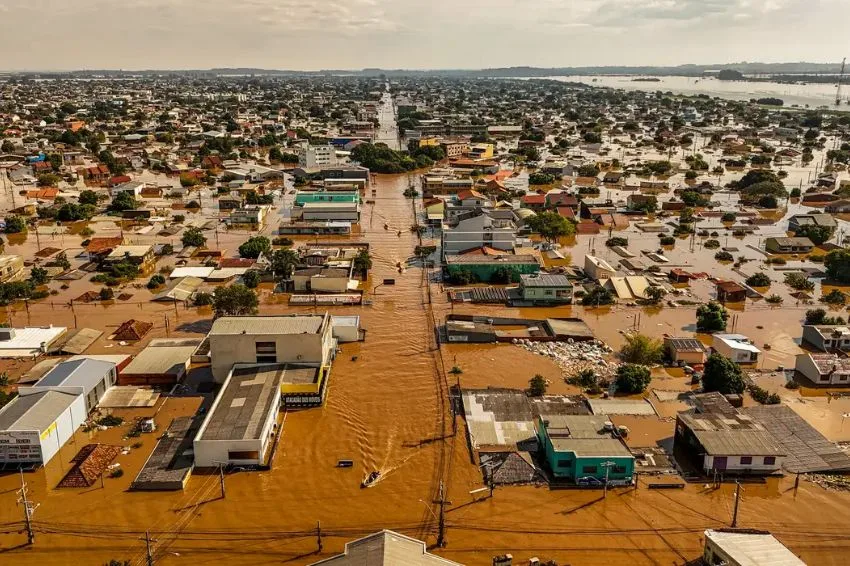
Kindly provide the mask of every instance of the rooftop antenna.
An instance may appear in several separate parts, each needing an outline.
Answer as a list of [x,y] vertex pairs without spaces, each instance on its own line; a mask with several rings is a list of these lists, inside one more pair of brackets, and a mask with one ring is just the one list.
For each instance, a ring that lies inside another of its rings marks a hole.
[[842,61],[841,69],[838,81],[836,95],[836,105],[841,105],[841,91],[842,83],[845,71],[846,57]]

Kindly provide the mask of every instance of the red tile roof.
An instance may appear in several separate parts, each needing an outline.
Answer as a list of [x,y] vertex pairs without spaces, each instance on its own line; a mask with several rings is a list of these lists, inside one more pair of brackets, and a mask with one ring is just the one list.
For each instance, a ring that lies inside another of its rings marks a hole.
[[526,194],[521,198],[521,202],[525,204],[536,204],[545,205],[546,201],[545,195],[537,194]]
[[556,209],[559,215],[568,219],[575,219],[575,213],[573,209],[567,206],[560,206]]

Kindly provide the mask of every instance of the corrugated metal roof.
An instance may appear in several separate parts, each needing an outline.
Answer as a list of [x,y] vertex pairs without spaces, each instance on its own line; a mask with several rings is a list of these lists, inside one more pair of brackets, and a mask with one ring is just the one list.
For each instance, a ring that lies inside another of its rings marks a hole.
[[189,299],[202,284],[203,280],[198,277],[188,276],[173,280],[168,287],[155,296],[152,300],[157,301],[169,300],[182,301]]
[[106,361],[86,358],[61,362],[46,374],[36,383],[34,387],[53,387],[57,386],[82,387],[87,393],[96,387],[104,377],[116,367],[114,363]]
[[711,541],[740,566],[806,566],[806,564],[770,534],[764,533],[740,532],[730,532],[707,530],[705,534],[707,540]]
[[290,316],[261,316],[223,317],[216,320],[211,329],[210,335],[263,334],[315,334],[320,331],[327,315],[294,315]]
[[280,386],[286,366],[275,364],[264,365],[234,368],[225,385],[217,397],[215,406],[206,419],[196,440],[240,440],[259,439],[266,419],[280,393]]
[[550,274],[541,273],[537,274],[521,274],[520,276],[522,284],[527,287],[571,287],[569,280],[565,275],[557,274]]
[[172,342],[161,340],[153,341],[134,358],[122,371],[122,375],[140,375],[144,374],[171,375],[181,375],[185,370],[186,364],[202,340],[195,339],[193,340],[179,340]]
[[77,399],[78,395],[51,390],[18,396],[0,411],[0,430],[36,431],[43,432]]
[[313,566],[394,566],[398,565],[411,566],[463,566],[460,564],[428,553],[425,544],[421,541],[387,530],[347,543],[345,547],[345,553],[331,558],[314,563]]
[[786,456],[787,452],[766,429],[761,423],[746,415],[740,414],[680,413],[679,418],[694,434],[709,456],[734,456],[738,455],[759,456]]

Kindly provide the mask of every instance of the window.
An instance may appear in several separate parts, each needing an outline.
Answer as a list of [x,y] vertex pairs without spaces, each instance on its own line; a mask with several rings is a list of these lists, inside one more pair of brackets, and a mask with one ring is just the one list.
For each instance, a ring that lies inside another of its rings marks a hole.
[[228,460],[259,460],[259,451],[228,451]]
[[256,342],[256,357],[257,363],[274,363],[277,361],[276,348],[276,342]]
[[615,465],[610,467],[610,472],[616,474],[622,474],[626,473],[626,467],[622,465]]
[[764,457],[764,465],[774,465],[776,460],[774,456],[766,456],[768,457]]
[[750,456],[741,456],[740,460],[740,464],[743,465],[751,465],[752,463],[752,457]]
[[597,466],[583,466],[582,471],[582,473],[587,474],[593,474],[597,473]]
[[556,462],[556,466],[560,468],[571,468],[573,463],[569,460],[557,460]]
[[544,295],[548,296],[552,296],[553,295],[553,291],[551,290],[545,290],[544,293]]

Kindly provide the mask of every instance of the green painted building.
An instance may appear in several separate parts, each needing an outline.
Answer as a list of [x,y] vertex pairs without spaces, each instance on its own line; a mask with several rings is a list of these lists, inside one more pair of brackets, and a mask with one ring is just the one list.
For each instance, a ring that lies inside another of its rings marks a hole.
[[596,480],[604,483],[607,474],[609,484],[631,484],[634,472],[634,458],[623,442],[613,436],[609,419],[604,415],[539,415],[537,423],[537,438],[553,476],[557,479],[579,483]]
[[520,294],[523,300],[540,304],[571,304],[573,295],[573,287],[566,275],[556,274],[525,274],[520,276]]
[[469,271],[481,282],[490,282],[495,274],[502,273],[506,270],[510,271],[513,282],[518,282],[522,274],[537,274],[540,270],[540,265],[536,257],[532,255],[515,255],[511,254],[497,255],[467,254],[463,255],[445,255],[445,271],[450,278],[462,271]]
[[325,202],[342,203],[360,203],[360,197],[358,191],[300,191],[296,194],[295,201],[295,206],[302,206],[307,203]]

